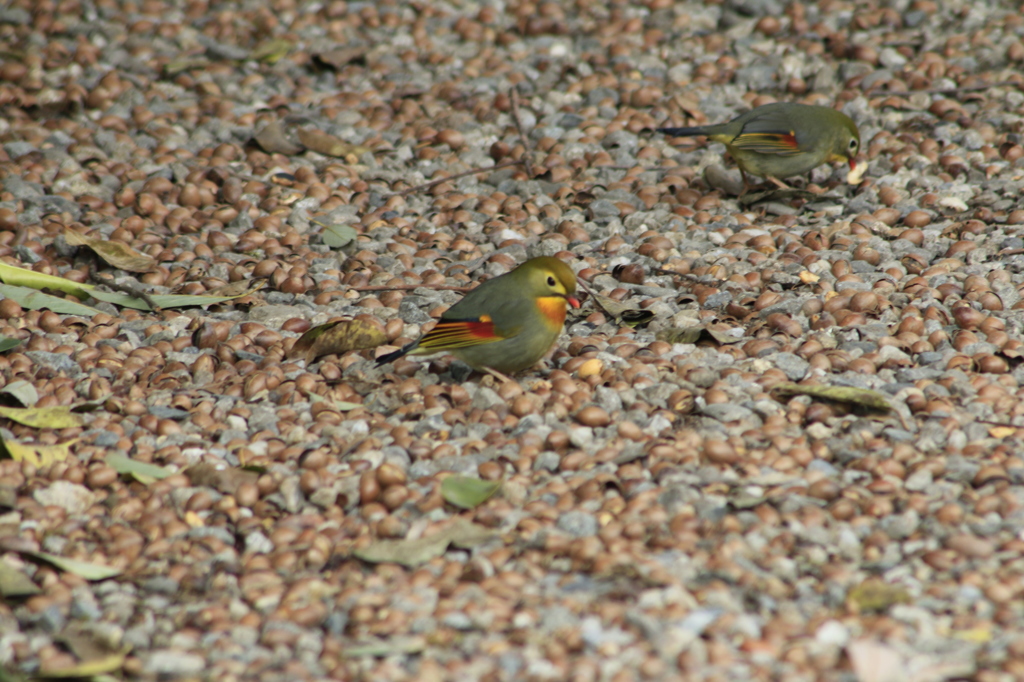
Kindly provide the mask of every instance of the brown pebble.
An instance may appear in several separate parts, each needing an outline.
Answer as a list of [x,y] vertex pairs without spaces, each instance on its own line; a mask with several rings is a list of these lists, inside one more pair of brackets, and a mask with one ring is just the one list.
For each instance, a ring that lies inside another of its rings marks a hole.
[[947,539],[946,544],[947,547],[959,553],[973,558],[984,559],[991,557],[994,553],[995,549],[989,541],[970,534],[956,534]]
[[605,409],[594,405],[590,405],[582,408],[576,414],[576,420],[582,424],[593,427],[599,427],[606,426],[610,421],[610,417]]

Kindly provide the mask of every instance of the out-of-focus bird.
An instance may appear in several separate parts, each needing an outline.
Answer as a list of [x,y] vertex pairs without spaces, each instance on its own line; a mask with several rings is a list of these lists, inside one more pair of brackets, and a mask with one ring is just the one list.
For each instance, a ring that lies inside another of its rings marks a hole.
[[734,159],[743,177],[744,193],[750,188],[747,173],[764,177],[783,188],[782,178],[803,174],[825,163],[848,162],[852,173],[856,167],[855,157],[860,149],[860,136],[856,124],[845,114],[829,107],[782,102],[764,105],[751,110],[728,122],[715,125],[659,129],[663,134],[679,137],[703,135],[714,141],[723,143]]

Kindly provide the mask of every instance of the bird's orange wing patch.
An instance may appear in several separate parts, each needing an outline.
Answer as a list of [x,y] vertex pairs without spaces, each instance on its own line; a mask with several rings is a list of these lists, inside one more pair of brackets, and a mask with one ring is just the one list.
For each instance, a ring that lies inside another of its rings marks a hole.
[[744,133],[738,136],[732,141],[731,146],[746,150],[769,154],[791,155],[801,153],[795,130],[784,133]]
[[566,313],[566,308],[567,302],[565,298],[560,296],[539,297],[536,301],[537,306],[544,316],[555,326],[560,326],[564,324]]
[[504,337],[497,334],[490,316],[485,315],[473,320],[441,321],[420,340],[419,347],[439,350],[466,347],[500,340]]

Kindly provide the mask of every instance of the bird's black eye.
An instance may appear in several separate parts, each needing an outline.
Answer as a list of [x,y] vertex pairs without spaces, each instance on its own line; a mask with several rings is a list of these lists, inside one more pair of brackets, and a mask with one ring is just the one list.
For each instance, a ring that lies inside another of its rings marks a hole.
[[556,281],[554,277],[549,275],[547,279],[547,283],[550,287],[554,287],[556,283]]
[[852,150],[856,150],[858,146],[858,141],[855,139],[851,139],[849,144],[849,148]]

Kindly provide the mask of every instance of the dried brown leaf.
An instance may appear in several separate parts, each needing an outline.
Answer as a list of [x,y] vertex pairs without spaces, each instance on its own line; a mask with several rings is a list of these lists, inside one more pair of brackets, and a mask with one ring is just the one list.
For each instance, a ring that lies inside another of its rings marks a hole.
[[322,355],[333,354],[340,354],[353,350],[375,348],[387,340],[381,327],[364,320],[353,319],[330,322],[311,328],[298,339],[288,354],[288,358],[303,357],[310,363]]
[[65,229],[65,238],[68,244],[75,246],[86,246],[94,252],[103,260],[111,266],[125,271],[142,273],[151,271],[157,264],[156,260],[149,256],[138,252],[122,243],[89,237],[70,229]]
[[350,155],[357,157],[372,150],[366,146],[355,145],[344,141],[337,137],[318,130],[300,129],[296,131],[300,142],[311,150],[327,156],[340,157],[346,157]]
[[805,385],[790,383],[781,383],[774,386],[772,390],[784,396],[805,395],[818,399],[850,404],[875,410],[885,411],[891,410],[891,405],[883,394],[873,390],[851,387],[837,386]]
[[272,121],[254,135],[254,139],[263,150],[268,153],[280,153],[287,156],[296,155],[305,151],[305,147],[290,140],[283,124],[279,121]]

